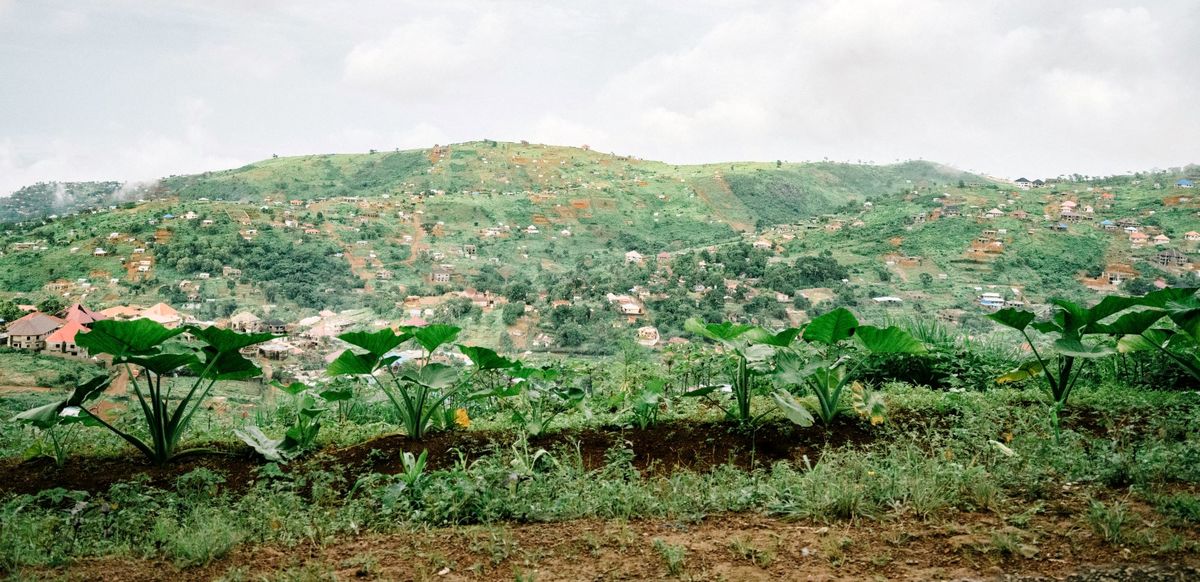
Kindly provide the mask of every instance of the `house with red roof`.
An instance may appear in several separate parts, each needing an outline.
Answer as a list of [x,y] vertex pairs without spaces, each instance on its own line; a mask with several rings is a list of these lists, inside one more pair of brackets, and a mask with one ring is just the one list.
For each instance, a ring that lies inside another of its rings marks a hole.
[[76,344],[76,335],[80,332],[86,332],[91,331],[79,321],[69,320],[64,325],[45,338],[45,352],[76,357],[87,357],[87,351]]

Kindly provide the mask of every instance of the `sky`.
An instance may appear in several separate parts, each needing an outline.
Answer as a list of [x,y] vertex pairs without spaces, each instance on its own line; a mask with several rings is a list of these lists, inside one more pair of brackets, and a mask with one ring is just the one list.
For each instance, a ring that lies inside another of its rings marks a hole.
[[1112,174],[1200,163],[1200,2],[1193,0],[884,0],[579,2],[475,1],[173,0],[0,0],[0,196],[38,181],[99,179],[131,181],[234,167],[272,156],[412,148],[483,139],[590,146],[596,150],[676,163],[829,160],[882,163],[921,158],[1003,178]]

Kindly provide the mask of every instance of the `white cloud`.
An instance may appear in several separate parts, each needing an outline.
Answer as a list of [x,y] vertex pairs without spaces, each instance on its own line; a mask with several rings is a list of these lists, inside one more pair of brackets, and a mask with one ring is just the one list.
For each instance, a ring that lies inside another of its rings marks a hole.
[[409,98],[438,96],[473,73],[496,64],[507,38],[505,20],[499,15],[485,12],[475,17],[467,26],[461,26],[457,20],[445,16],[416,18],[395,28],[384,38],[359,43],[353,47],[345,58],[344,77],[349,83],[380,90],[390,95]]

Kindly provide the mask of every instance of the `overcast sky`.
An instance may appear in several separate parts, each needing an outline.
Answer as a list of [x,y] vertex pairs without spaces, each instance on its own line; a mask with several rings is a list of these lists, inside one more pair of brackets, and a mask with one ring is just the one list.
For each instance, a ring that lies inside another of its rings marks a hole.
[[106,1],[0,0],[0,194],[37,181],[95,179],[133,180],[231,167],[275,155],[419,147],[487,138],[573,145],[679,163],[742,160],[860,160],[881,163],[917,157],[1009,178],[1069,173],[1106,174],[1200,162],[1200,3],[1195,0],[1082,1],[1006,0],[874,0],[779,2],[686,0],[645,2],[395,1],[336,3],[319,0],[112,0]]

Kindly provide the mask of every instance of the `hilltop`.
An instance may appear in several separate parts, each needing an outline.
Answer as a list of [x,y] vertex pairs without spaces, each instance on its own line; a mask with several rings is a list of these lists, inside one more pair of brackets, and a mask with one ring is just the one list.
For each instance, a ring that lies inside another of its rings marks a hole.
[[[52,295],[97,306],[165,301],[203,320],[222,319],[241,309],[293,321],[326,308],[364,310],[363,321],[436,320],[457,322],[487,341],[517,348],[612,350],[611,333],[631,339],[638,328],[651,327],[665,340],[677,334],[689,314],[788,325],[836,305],[852,306],[881,319],[935,314],[945,321],[974,327],[995,303],[1039,305],[1052,295],[1083,298],[1193,280],[1197,202],[1187,184],[1188,170],[1096,179],[1077,177],[1038,184],[1003,183],[924,161],[881,166],[829,163],[740,162],[698,165],[675,165],[577,148],[482,141],[417,150],[272,158],[234,169],[167,178],[134,190],[115,183],[34,186],[2,201],[23,219],[0,230],[0,296],[30,302]],[[56,209],[55,218],[31,214],[38,207]]]

